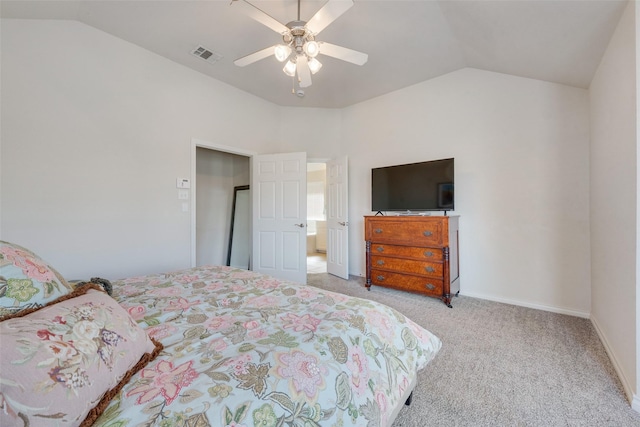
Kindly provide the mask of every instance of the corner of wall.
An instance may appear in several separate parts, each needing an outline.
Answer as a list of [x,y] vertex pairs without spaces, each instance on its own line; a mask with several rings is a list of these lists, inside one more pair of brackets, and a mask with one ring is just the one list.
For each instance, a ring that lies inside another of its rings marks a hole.
[[609,358],[622,384],[623,390],[632,407],[635,411],[640,412],[640,397],[635,394],[633,385],[625,375],[620,363],[619,359],[616,355],[615,351],[606,336],[603,332],[596,318],[592,315],[590,319],[597,333],[599,338],[602,343]]

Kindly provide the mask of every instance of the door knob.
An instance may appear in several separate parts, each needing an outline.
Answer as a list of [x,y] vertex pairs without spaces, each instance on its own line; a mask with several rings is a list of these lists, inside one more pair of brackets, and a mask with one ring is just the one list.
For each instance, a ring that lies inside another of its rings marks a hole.
[[303,228],[305,227],[305,224],[302,223],[298,224],[293,224],[298,227]]
[[338,222],[339,225],[344,226],[348,226],[348,222]]

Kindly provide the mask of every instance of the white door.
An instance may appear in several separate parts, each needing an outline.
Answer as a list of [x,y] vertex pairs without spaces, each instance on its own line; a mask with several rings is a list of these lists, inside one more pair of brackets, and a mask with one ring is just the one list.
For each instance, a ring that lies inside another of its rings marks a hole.
[[327,262],[327,272],[345,279],[349,279],[348,252],[348,165],[347,156],[327,162]]
[[307,271],[306,258],[306,153],[288,153],[284,154],[257,155],[252,157],[252,181],[251,188],[253,207],[253,239],[252,262],[253,270],[279,278],[305,284]]

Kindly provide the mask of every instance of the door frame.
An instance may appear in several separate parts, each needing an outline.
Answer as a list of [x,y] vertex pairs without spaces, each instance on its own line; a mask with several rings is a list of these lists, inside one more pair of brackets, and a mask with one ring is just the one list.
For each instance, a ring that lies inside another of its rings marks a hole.
[[196,216],[196,156],[197,148],[201,148],[243,156],[249,158],[250,180],[251,178],[251,168],[253,156],[259,154],[254,151],[220,144],[196,138],[191,138],[190,147],[190,154],[191,158],[190,167],[190,181],[191,183],[190,194],[190,261],[191,267],[196,267]]

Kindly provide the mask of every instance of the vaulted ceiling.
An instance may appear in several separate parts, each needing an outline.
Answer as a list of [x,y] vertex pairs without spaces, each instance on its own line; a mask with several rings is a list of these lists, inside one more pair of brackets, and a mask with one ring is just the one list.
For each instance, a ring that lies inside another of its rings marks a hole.
[[[304,98],[291,93],[296,83],[282,72],[282,64],[270,57],[245,67],[233,65],[235,59],[280,42],[281,36],[243,14],[231,0],[172,1],[140,0],[28,1],[4,1],[0,3],[2,18],[77,20],[276,104],[286,106],[341,108],[466,67],[470,67],[584,88],[588,87],[628,0],[500,0],[445,1],[422,0],[354,0],[355,5],[321,32],[317,39],[367,53],[370,57],[365,65],[359,66],[321,55],[322,69],[313,76],[313,85],[304,89]],[[297,18],[298,0],[248,0],[254,5],[284,24]],[[324,5],[324,1],[300,0],[300,18],[306,22]],[[216,63],[209,63],[190,54],[199,45],[223,56]]]

